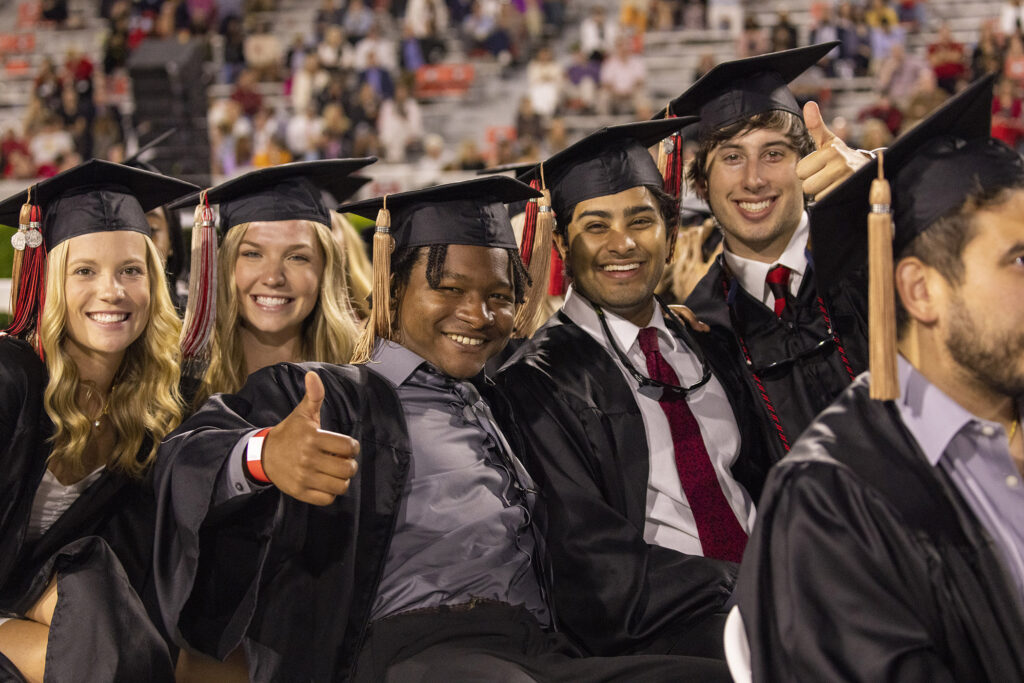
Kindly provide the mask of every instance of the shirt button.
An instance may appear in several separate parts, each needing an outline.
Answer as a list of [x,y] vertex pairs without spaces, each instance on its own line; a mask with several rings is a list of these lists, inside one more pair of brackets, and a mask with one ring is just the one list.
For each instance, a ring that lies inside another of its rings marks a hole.
[[1008,487],[1012,488],[1016,488],[1019,484],[1019,480],[1017,476],[1013,475],[1008,475],[1005,480]]
[[236,482],[235,485],[236,490],[241,492],[243,489],[244,488],[242,484]]
[[989,425],[984,425],[981,430],[983,435],[987,437],[992,437],[995,433],[995,428]]

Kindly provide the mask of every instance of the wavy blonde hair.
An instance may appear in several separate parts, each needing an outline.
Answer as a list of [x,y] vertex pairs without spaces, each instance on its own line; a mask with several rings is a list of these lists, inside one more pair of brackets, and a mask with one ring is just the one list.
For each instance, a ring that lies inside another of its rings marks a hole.
[[[140,337],[130,344],[116,373],[108,405],[108,415],[117,437],[114,450],[107,459],[106,466],[139,479],[155,458],[160,442],[182,420],[182,401],[179,389],[180,359],[178,340],[180,324],[167,289],[160,255],[152,241],[146,236],[146,264],[150,299],[147,324]],[[78,471],[84,466],[82,458],[93,429],[91,419],[79,408],[76,398],[80,383],[78,367],[65,350],[67,312],[66,275],[69,241],[63,241],[48,253],[44,304],[36,333],[41,337],[49,379],[44,394],[44,407],[54,426],[50,459]],[[153,441],[148,452],[140,458],[139,452],[147,435]]]
[[345,281],[351,306],[359,320],[368,319],[370,308],[369,300],[372,284],[372,265],[359,233],[353,224],[341,213],[331,211],[332,231],[335,238],[341,241],[346,262],[344,267]]
[[[303,324],[300,360],[343,364],[349,362],[357,333],[355,318],[348,297],[344,277],[344,256],[327,227],[319,222],[305,220],[300,222],[311,229],[324,257],[324,267],[320,282],[320,292],[315,306]],[[217,318],[212,340],[210,365],[205,376],[202,399],[214,393],[233,393],[239,390],[247,378],[245,361],[240,334],[240,308],[234,274],[239,250],[250,223],[233,226],[227,233],[219,250],[217,306]]]

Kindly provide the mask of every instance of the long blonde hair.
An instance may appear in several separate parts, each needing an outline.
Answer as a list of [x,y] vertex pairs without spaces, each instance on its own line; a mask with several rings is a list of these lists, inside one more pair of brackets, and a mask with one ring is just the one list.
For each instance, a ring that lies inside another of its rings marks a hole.
[[[355,318],[348,300],[343,271],[344,257],[327,227],[319,222],[305,220],[300,222],[312,230],[324,256],[324,267],[320,282],[320,291],[315,306],[303,324],[300,360],[339,363],[349,363],[357,333]],[[220,246],[218,268],[217,316],[212,341],[211,362],[205,377],[204,397],[214,393],[237,393],[247,378],[245,359],[240,334],[240,308],[234,274],[239,250],[250,223],[244,223],[231,227]]]
[[343,246],[343,253],[346,260],[344,269],[349,301],[358,319],[363,320],[369,317],[370,306],[369,301],[372,282],[372,266],[359,233],[351,222],[341,213],[331,211],[332,231],[336,239],[340,239]]
[[[117,435],[115,447],[106,462],[107,467],[124,472],[134,477],[141,477],[155,457],[161,441],[182,419],[182,399],[179,391],[180,357],[178,342],[180,327],[165,281],[161,258],[152,241],[146,236],[146,264],[150,298],[147,324],[141,336],[130,344],[116,373],[108,404],[108,415]],[[67,240],[54,247],[48,255],[44,306],[40,316],[37,333],[41,336],[49,378],[44,394],[44,407],[54,426],[50,459],[79,471],[83,466],[83,456],[93,428],[91,419],[79,408],[76,397],[80,384],[79,368],[64,349],[67,316],[66,271],[69,246]],[[147,435],[152,441],[148,453],[139,458],[139,451]]]

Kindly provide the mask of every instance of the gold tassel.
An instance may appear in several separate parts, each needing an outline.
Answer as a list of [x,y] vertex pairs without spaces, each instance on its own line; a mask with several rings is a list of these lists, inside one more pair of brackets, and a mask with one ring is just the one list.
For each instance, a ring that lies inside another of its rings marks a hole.
[[[12,243],[16,240],[12,265],[10,303],[9,310],[13,313],[16,309],[17,295],[19,288],[25,246],[24,238],[31,220],[31,187],[26,202],[22,205],[19,216],[19,226],[18,231],[12,239]],[[22,248],[17,248],[19,243]]]
[[371,292],[371,308],[369,317],[355,346],[352,363],[357,363],[369,361],[377,338],[388,340],[392,339],[391,298],[391,255],[394,249],[394,240],[390,233],[391,221],[385,194],[383,204],[377,215],[372,250],[372,262],[373,278]]
[[891,194],[889,183],[884,178],[883,155],[879,152],[878,165],[878,178],[872,182],[869,198],[871,208],[868,219],[869,305],[870,397],[877,400],[890,400],[898,398],[900,394],[898,385],[893,257],[893,242],[894,234],[890,210]]
[[[670,146],[673,142],[671,137],[664,139],[659,143],[657,159],[657,167],[662,178],[666,178],[666,172],[669,158],[671,154],[671,150]],[[666,119],[670,114],[670,105],[667,105],[664,110]]]
[[517,310],[514,322],[514,337],[529,338],[544,322],[544,304],[547,294],[550,276],[551,252],[555,219],[551,204],[551,193],[546,187],[543,164],[540,167],[542,197],[537,199],[537,215],[535,227],[533,246],[527,271],[531,280],[531,284],[524,296],[524,301]]

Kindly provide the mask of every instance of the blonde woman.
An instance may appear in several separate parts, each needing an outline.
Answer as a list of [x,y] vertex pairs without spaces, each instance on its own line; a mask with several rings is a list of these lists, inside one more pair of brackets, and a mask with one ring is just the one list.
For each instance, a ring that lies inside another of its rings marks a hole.
[[69,170],[0,203],[0,224],[23,224],[13,241],[21,250],[14,322],[0,338],[0,674],[37,681],[70,675],[82,680],[170,680],[170,657],[157,627],[155,605],[148,600],[155,504],[146,478],[161,440],[183,418],[179,386],[178,321],[167,290],[160,256],[151,239],[145,212],[195,189],[187,183],[108,162],[92,161]]
[[281,362],[319,361],[344,364],[350,359],[357,331],[346,283],[344,254],[331,234],[331,215],[321,196],[322,189],[343,200],[360,188],[368,179],[347,175],[375,160],[368,158],[293,163],[248,173],[209,190],[205,201],[219,206],[220,226],[225,235],[219,251],[216,325],[213,332],[210,364],[205,376],[204,395],[238,391],[252,371]]

